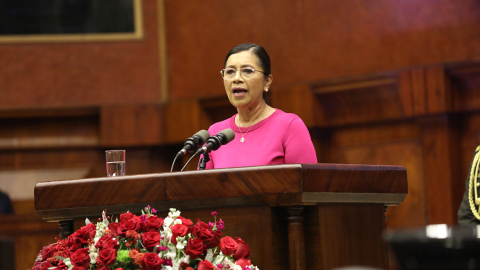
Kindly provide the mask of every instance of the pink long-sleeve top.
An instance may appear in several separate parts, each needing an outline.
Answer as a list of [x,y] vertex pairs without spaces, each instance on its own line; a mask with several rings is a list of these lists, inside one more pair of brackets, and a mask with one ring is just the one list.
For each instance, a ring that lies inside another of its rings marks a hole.
[[221,168],[282,164],[305,163],[317,163],[317,159],[314,147],[308,130],[304,123],[299,116],[276,109],[274,113],[265,119],[254,125],[250,128],[240,128],[246,141],[240,142],[242,136],[239,129],[235,123],[235,115],[230,118],[212,125],[208,131],[211,135],[215,135],[219,132],[230,127],[235,133],[235,138],[229,143],[222,146],[217,150],[209,153],[211,160],[206,164],[206,169]]

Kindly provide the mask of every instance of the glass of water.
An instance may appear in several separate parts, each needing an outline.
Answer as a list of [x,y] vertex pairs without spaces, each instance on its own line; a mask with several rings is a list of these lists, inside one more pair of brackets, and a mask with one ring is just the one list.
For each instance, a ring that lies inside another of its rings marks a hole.
[[106,167],[107,175],[108,177],[117,176],[121,176],[125,175],[125,150],[107,150],[106,152],[105,150],[106,158]]

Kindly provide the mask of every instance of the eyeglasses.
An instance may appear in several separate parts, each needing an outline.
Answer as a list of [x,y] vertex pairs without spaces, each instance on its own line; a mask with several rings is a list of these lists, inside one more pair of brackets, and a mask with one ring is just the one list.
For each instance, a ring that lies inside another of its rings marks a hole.
[[239,70],[241,75],[244,79],[253,77],[254,73],[257,71],[265,74],[263,71],[257,70],[253,68],[249,67],[244,67],[237,70],[233,68],[227,68],[220,71],[221,74],[224,79],[230,79],[236,76],[236,75]]

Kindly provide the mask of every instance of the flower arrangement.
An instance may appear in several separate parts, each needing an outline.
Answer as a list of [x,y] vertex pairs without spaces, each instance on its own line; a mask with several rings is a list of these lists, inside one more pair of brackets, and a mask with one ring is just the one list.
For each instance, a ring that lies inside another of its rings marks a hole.
[[247,243],[238,237],[234,238],[223,236],[224,224],[222,220],[216,221],[217,213],[213,211],[214,221],[207,224],[198,219],[196,224],[180,215],[180,211],[172,208],[165,219],[156,216],[153,208],[147,206],[142,211],[142,215],[137,216],[129,212],[120,215],[120,221],[109,222],[105,210],[96,226],[86,218],[86,225],[75,232],[66,239],[60,240],[43,248],[38,255],[32,270],[45,270],[49,269],[68,270],[135,270],[139,269],[148,270],[258,270],[248,258],[250,254],[250,249]]

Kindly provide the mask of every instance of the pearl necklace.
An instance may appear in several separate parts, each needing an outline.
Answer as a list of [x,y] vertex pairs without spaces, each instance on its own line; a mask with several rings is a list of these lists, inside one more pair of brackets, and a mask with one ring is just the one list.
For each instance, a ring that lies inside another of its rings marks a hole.
[[[242,138],[241,137],[240,142],[242,142],[242,144],[245,140],[244,136],[247,134],[253,125],[253,123],[244,135],[241,130],[241,129],[237,124],[237,126],[241,134]],[[254,122],[264,116],[262,115],[265,113],[267,106],[266,106],[264,110],[260,116],[259,118],[258,116],[257,120],[256,118]]]

